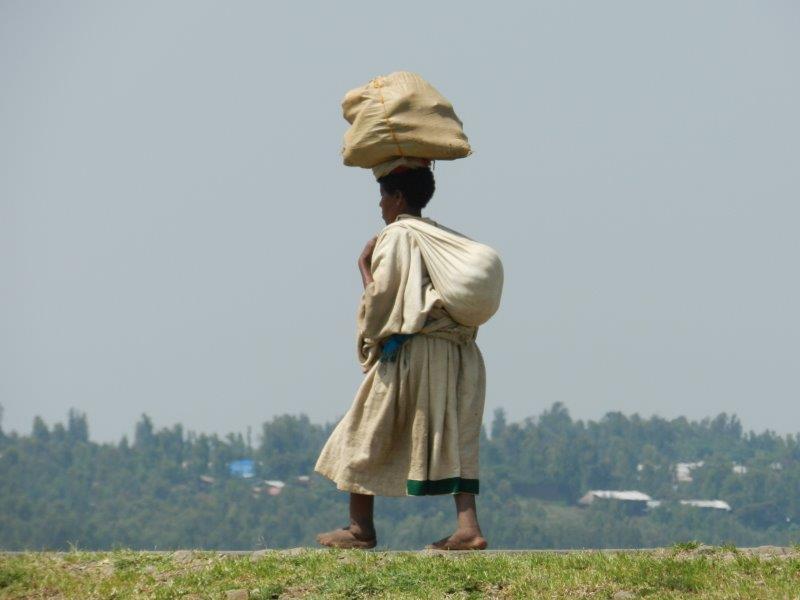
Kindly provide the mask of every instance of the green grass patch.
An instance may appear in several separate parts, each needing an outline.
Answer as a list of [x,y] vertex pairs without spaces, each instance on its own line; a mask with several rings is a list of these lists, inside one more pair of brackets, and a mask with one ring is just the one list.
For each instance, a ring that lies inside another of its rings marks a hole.
[[120,599],[133,598],[179,599],[224,599],[230,590],[245,590],[251,600],[278,598],[437,598],[611,598],[623,591],[630,598],[796,598],[800,589],[800,552],[771,556],[739,552],[733,547],[714,548],[712,553],[698,545],[685,544],[651,552],[497,553],[433,554],[316,550],[293,553],[274,551],[255,557],[250,555],[226,556],[211,552],[184,552],[171,555],[119,550],[102,553],[83,552],[0,555],[0,599],[45,598]]

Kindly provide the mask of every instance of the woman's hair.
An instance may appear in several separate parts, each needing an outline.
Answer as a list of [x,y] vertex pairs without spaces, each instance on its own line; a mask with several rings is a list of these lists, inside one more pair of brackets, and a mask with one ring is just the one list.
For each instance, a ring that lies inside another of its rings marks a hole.
[[435,192],[435,183],[433,173],[429,167],[424,167],[406,170],[398,173],[391,173],[378,179],[380,186],[389,194],[401,192],[408,206],[416,210],[422,210],[428,203]]

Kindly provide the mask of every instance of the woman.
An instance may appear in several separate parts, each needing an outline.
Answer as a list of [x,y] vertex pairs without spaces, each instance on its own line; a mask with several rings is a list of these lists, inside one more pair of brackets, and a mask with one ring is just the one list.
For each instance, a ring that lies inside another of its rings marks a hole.
[[474,497],[478,492],[478,448],[485,393],[485,371],[482,357],[475,341],[477,328],[460,325],[449,316],[431,282],[407,219],[419,219],[435,190],[432,171],[428,166],[419,168],[401,167],[380,178],[381,209],[386,228],[366,244],[358,263],[365,289],[358,312],[358,354],[366,375],[348,412],[336,427],[318,459],[315,470],[334,481],[339,489],[350,492],[350,526],[316,536],[322,545],[340,548],[373,548],[377,542],[373,519],[374,496],[453,494],[457,511],[457,528],[453,534],[427,547],[449,550],[484,549],[487,545],[478,522]]

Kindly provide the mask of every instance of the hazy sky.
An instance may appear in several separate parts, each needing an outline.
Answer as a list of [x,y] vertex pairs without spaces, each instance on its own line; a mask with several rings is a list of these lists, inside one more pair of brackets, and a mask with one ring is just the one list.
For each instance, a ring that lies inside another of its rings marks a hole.
[[381,228],[378,189],[370,172],[342,166],[339,151],[346,125],[339,108],[344,92],[378,75],[405,68],[420,73],[453,102],[476,153],[467,159],[436,165],[437,191],[426,214],[499,249],[507,281],[500,313],[478,333],[488,372],[486,419],[499,406],[515,421],[562,401],[577,418],[598,418],[608,411],[700,418],[724,411],[738,414],[747,428],[800,432],[800,4],[794,2],[647,2],[383,3],[161,2],[0,1],[0,392],[5,430],[28,432],[36,413],[52,425],[74,407],[88,414],[92,438],[109,441],[129,432],[143,411],[163,427],[178,422],[200,431],[242,431],[278,414],[305,412],[316,422],[332,421],[345,412],[362,377],[355,358],[355,314],[361,286],[355,260],[366,240]]

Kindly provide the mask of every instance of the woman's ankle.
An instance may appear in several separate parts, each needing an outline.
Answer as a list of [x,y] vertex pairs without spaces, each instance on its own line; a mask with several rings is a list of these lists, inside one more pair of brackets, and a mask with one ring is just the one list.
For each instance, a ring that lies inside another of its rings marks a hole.
[[359,539],[366,540],[374,539],[376,537],[376,533],[374,523],[370,521],[352,519],[351,517],[350,522],[349,529],[354,536]]

